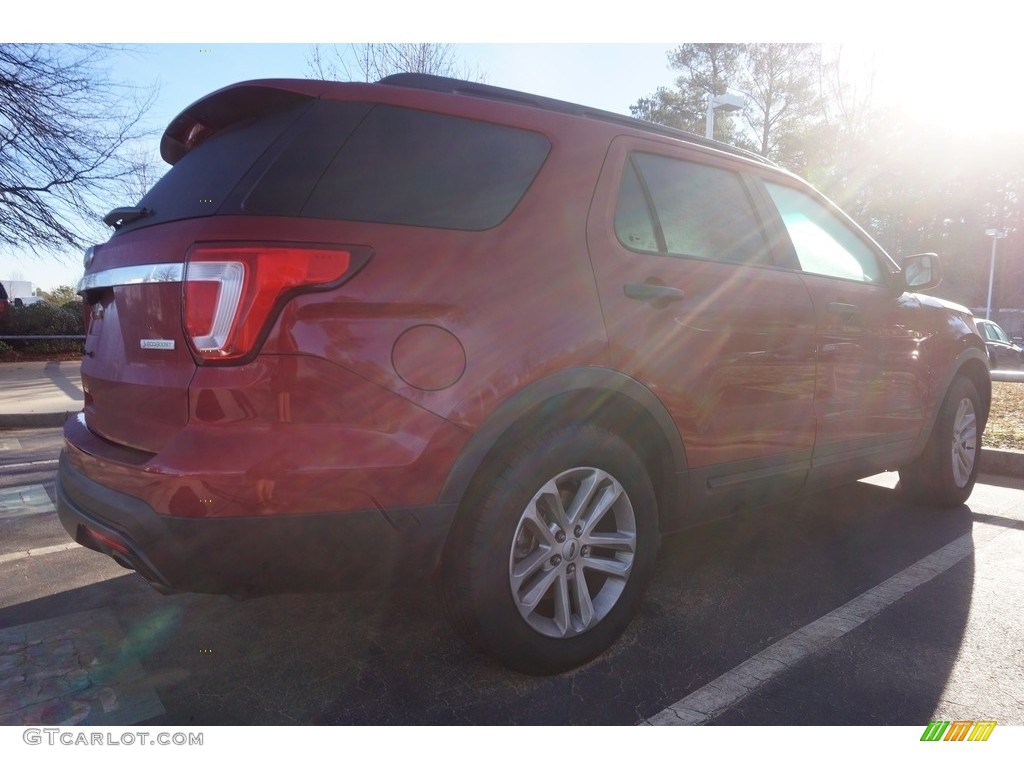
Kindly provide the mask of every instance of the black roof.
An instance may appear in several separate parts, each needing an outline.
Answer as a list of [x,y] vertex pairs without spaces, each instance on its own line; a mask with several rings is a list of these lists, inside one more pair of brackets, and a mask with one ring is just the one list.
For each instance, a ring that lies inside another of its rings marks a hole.
[[551,111],[599,120],[647,132],[683,140],[768,165],[776,164],[756,153],[686,131],[619,114],[574,103],[486,84],[433,75],[416,73],[399,73],[382,78],[378,83],[484,98],[521,104]]

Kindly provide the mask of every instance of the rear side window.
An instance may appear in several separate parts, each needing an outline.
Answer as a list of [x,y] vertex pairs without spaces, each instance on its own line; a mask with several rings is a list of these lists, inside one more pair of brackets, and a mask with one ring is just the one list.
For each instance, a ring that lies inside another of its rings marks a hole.
[[245,121],[210,138],[182,158],[139,203],[154,212],[118,231],[184,218],[226,213],[323,218],[465,230],[483,230],[497,225],[508,216],[539,172],[551,145],[540,133],[473,120],[391,106],[356,102],[311,101],[268,117]]
[[620,188],[615,220],[616,234],[622,244],[634,250],[655,251],[669,255],[740,264],[769,264],[770,255],[761,225],[739,176],[733,172],[711,166],[645,153],[633,153],[627,162]]
[[118,233],[159,223],[181,219],[212,215],[217,212],[250,167],[299,116],[309,107],[309,103],[303,103],[269,116],[241,121],[208,139],[182,157],[153,187],[138,204],[152,211],[151,215],[125,225],[119,229]]
[[551,146],[542,134],[501,125],[379,104],[367,115],[333,158],[301,213],[303,217],[328,218],[464,230],[483,230],[497,225],[512,211],[538,172]]

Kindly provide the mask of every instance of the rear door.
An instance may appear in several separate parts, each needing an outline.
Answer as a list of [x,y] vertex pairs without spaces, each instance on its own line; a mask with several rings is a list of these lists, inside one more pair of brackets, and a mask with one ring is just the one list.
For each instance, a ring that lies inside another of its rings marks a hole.
[[645,384],[666,406],[679,429],[684,444],[694,500],[715,499],[714,510],[727,514],[735,505],[797,492],[809,466],[814,437],[815,320],[811,299],[798,274],[775,266],[772,248],[739,163],[644,139],[620,137],[612,143],[588,222],[588,240],[611,346],[611,365]]

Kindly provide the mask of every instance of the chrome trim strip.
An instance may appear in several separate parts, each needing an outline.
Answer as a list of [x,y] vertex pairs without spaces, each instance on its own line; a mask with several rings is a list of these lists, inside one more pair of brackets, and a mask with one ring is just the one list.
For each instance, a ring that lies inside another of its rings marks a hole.
[[165,264],[141,265],[115,268],[84,275],[77,285],[77,294],[91,289],[150,283],[169,282],[182,282],[185,269],[184,263],[169,263]]

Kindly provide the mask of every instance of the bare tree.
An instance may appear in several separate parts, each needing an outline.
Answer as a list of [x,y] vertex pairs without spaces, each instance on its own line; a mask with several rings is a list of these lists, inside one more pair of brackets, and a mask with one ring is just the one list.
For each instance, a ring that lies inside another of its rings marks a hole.
[[129,169],[123,181],[124,193],[128,201],[135,202],[141,200],[169,167],[150,146],[138,145],[124,152],[125,161],[129,164]]
[[478,67],[473,68],[460,59],[454,45],[433,43],[371,43],[349,45],[342,47],[313,45],[307,59],[307,68],[311,75],[319,79],[373,82],[392,74],[407,72],[437,75],[481,82],[486,79]]
[[875,88],[878,71],[875,50],[869,49],[866,56],[857,56],[855,51],[852,56],[842,44],[831,47],[830,56],[822,59],[820,71],[820,87],[826,120],[847,138],[858,138],[870,132],[870,123],[874,112]]
[[113,50],[105,46],[0,44],[0,248],[42,250],[68,246],[80,248],[103,230],[90,228],[123,192],[124,183],[133,171],[133,163],[120,153],[127,142],[145,135],[139,123],[155,94],[140,98],[136,89],[112,81],[102,66]]
[[775,159],[790,167],[799,167],[802,163],[794,162],[799,151],[794,146],[794,140],[823,118],[819,86],[821,67],[820,46],[811,44],[750,44],[745,47],[745,74],[739,86],[748,99],[745,114],[752,129],[756,133],[762,155]]

